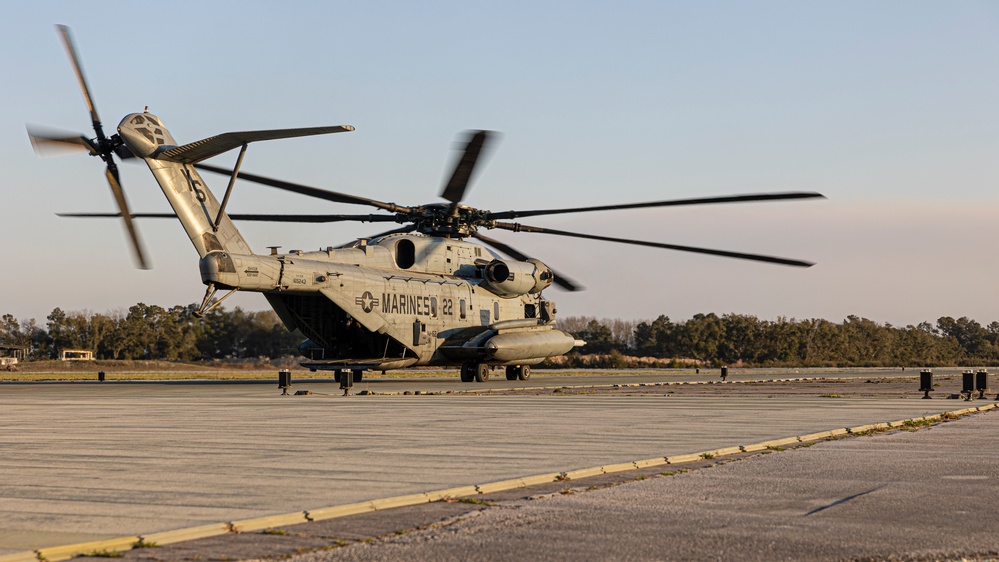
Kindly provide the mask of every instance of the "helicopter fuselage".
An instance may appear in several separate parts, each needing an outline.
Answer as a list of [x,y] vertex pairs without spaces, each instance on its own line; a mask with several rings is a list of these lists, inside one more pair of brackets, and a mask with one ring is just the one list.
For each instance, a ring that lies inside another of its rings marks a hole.
[[456,365],[468,362],[492,365],[531,365],[573,349],[575,338],[554,328],[554,303],[541,297],[541,290],[551,284],[552,274],[542,263],[501,260],[486,248],[467,241],[414,234],[393,234],[374,241],[360,240],[347,247],[266,255],[209,252],[200,262],[203,283],[219,289],[263,292],[286,326],[309,337],[301,348],[312,368],[343,369],[368,363],[374,369],[421,365]]

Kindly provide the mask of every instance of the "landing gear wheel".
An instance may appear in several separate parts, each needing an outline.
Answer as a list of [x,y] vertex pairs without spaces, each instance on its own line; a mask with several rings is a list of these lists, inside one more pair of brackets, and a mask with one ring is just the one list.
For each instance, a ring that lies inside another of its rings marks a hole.
[[476,364],[475,367],[474,378],[476,382],[484,382],[488,381],[489,377],[489,365],[485,364]]
[[514,366],[510,366],[506,367],[506,378],[511,381],[518,380],[526,380],[530,379],[530,366],[526,365],[518,365]]
[[338,369],[333,371],[333,378],[336,383],[339,383],[341,379],[342,371]]
[[353,382],[358,383],[356,382],[361,382],[361,381],[363,377],[363,371],[359,370],[354,370],[352,371],[353,375]]
[[460,369],[460,380],[465,383],[472,382],[475,376],[475,365],[471,363],[463,363]]

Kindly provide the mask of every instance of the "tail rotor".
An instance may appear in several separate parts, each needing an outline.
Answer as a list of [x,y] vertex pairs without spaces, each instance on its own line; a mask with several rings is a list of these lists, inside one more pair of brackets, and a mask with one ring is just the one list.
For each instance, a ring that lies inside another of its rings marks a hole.
[[28,125],[28,134],[36,153],[40,156],[52,155],[59,151],[86,151],[92,156],[100,157],[106,164],[105,176],[124,222],[126,231],[130,239],[136,266],[142,269],[150,269],[121,184],[118,168],[114,159],[115,155],[123,159],[133,156],[118,134],[109,137],[105,134],[80,62],[69,28],[58,24],[56,28],[71,63],[90,115],[96,138],[89,138],[82,134],[48,130]]

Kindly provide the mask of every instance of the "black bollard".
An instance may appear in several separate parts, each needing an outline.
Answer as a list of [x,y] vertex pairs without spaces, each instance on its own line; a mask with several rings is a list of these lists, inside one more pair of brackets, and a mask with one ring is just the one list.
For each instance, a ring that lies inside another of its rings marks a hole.
[[98,374],[98,379],[100,382],[104,382],[105,380],[105,372],[103,371],[99,371]]
[[279,373],[279,381],[278,388],[282,390],[282,395],[288,395],[288,389],[292,386],[290,370],[286,369],[282,369]]
[[961,394],[965,395],[965,400],[971,400],[971,396],[975,389],[974,372],[970,370],[963,371],[962,390]]
[[976,374],[976,383],[975,385],[976,389],[979,393],[978,399],[985,399],[985,393],[987,392],[988,388],[987,378],[988,376],[987,370],[981,368]]
[[932,379],[933,375],[931,369],[925,369],[920,372],[920,387],[919,391],[924,392],[924,396],[923,399],[931,399],[929,394],[933,389]]
[[346,370],[341,372],[339,379],[340,384],[340,388],[344,391],[344,396],[348,396],[349,392],[353,385],[354,379],[354,371],[350,370]]
[[728,367],[724,365],[721,369],[720,376],[723,383],[726,379],[728,374]]

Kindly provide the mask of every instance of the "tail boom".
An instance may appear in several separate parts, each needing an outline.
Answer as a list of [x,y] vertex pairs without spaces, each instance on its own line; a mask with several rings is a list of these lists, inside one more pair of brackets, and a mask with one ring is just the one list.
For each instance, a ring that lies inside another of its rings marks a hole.
[[229,218],[224,213],[216,229],[215,222],[221,205],[191,164],[156,158],[162,153],[177,146],[176,142],[157,116],[146,113],[127,115],[120,123],[118,129],[119,134],[133,154],[145,160],[201,258],[213,252],[223,252],[241,254],[253,254],[252,250]]

